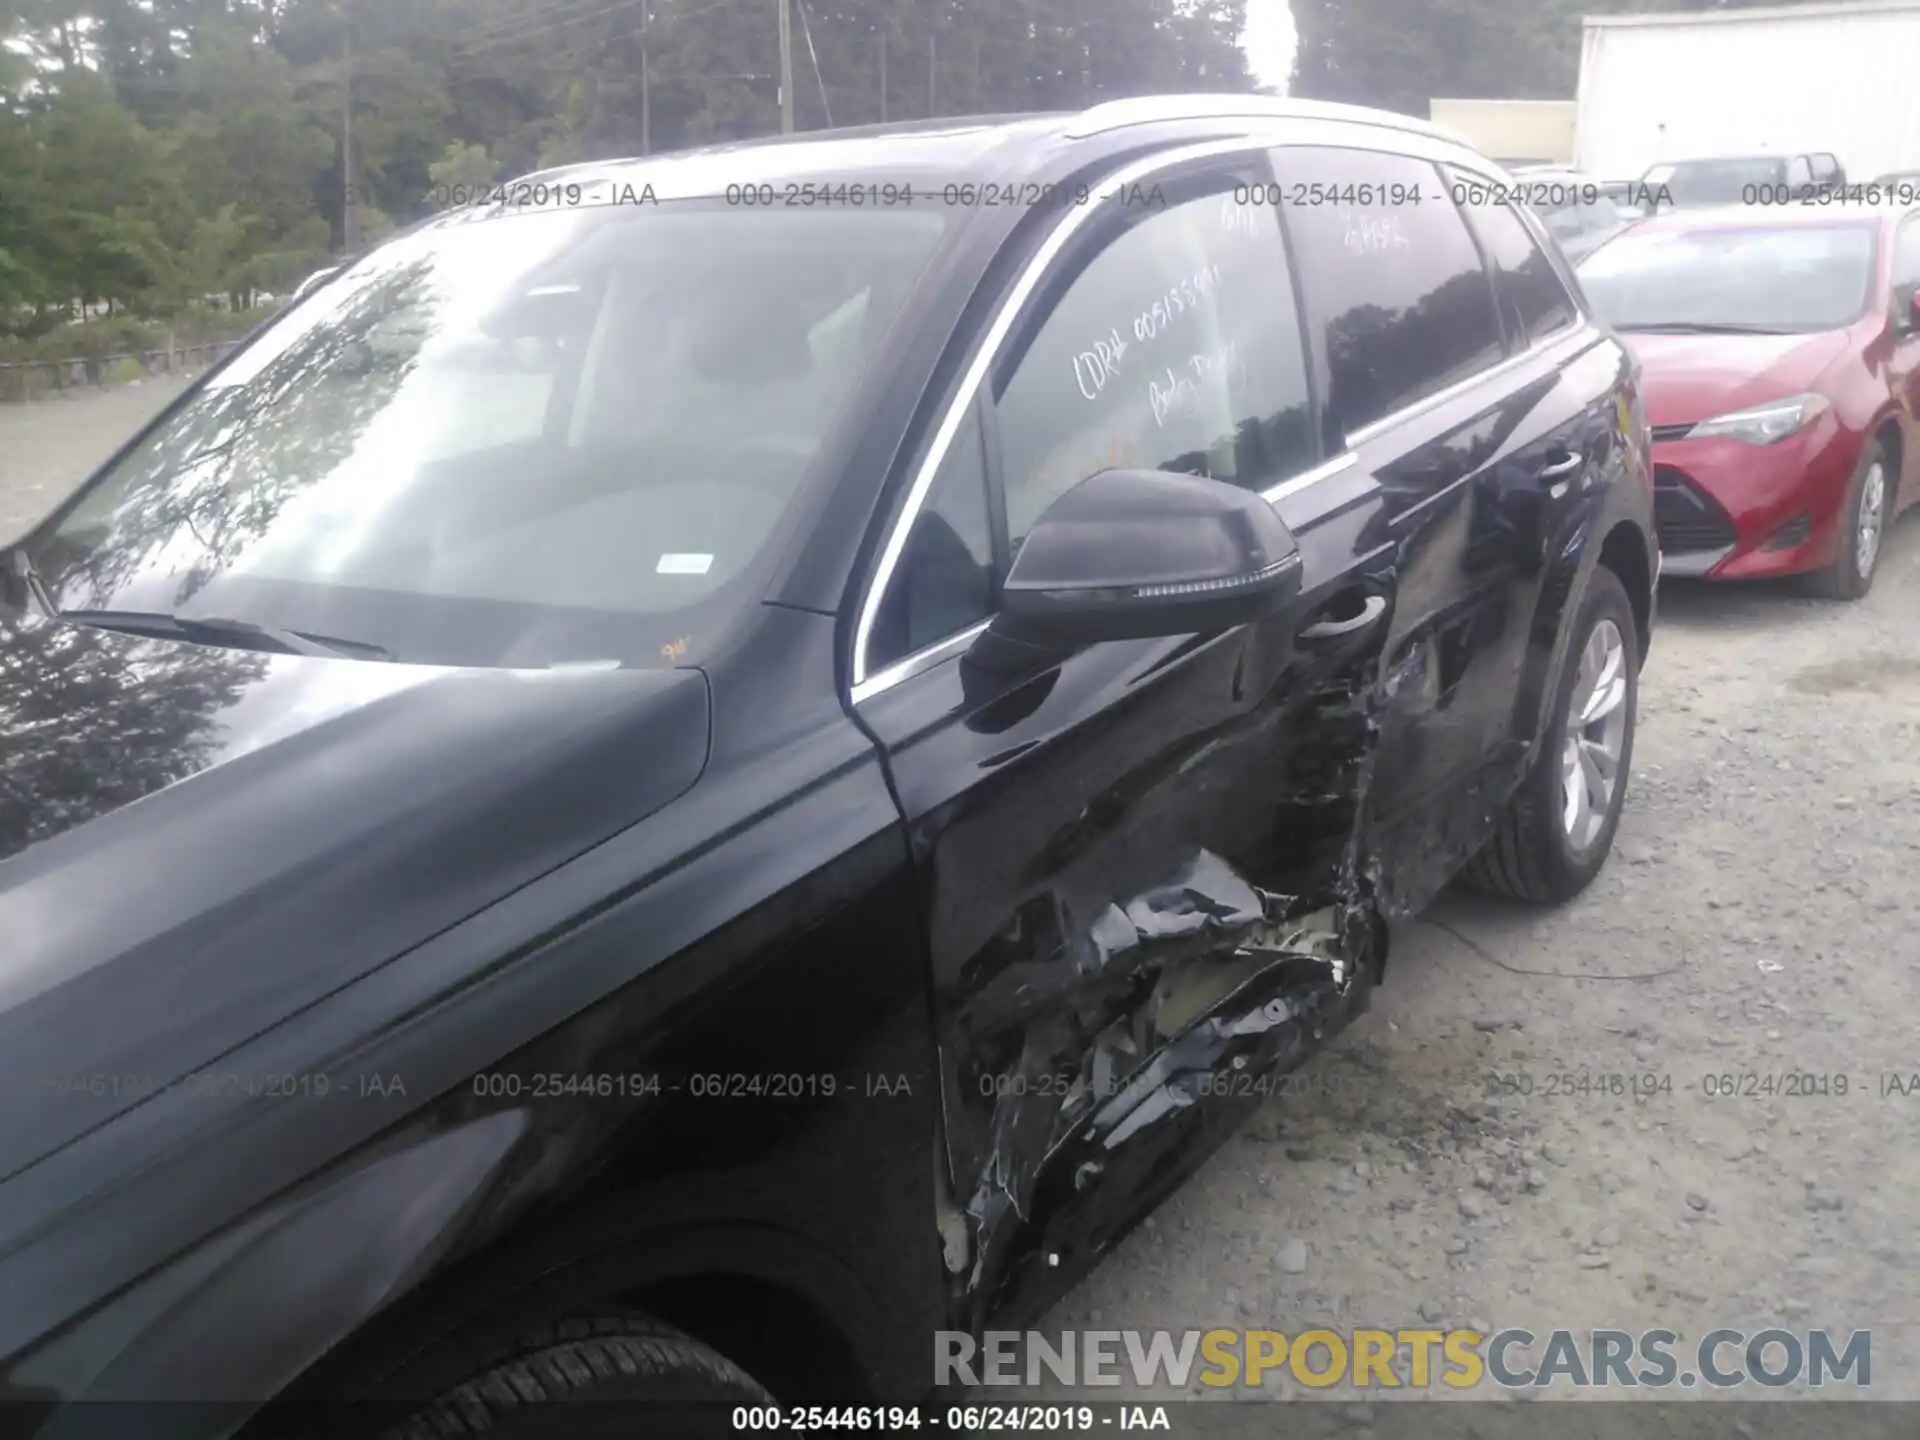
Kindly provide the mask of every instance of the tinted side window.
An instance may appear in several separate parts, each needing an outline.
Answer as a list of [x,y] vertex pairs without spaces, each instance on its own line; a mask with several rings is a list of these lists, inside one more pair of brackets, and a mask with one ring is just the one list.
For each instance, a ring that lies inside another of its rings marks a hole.
[[990,519],[990,500],[978,414],[970,411],[954,438],[898,562],[868,641],[868,674],[991,617],[993,604],[994,558]]
[[1329,444],[1343,448],[1352,431],[1486,368],[1500,359],[1505,350],[1491,285],[1471,235],[1433,166],[1409,157],[1361,151],[1302,147],[1274,151],[1287,227],[1303,285],[1309,334],[1328,379]]
[[1810,157],[1812,178],[1817,183],[1834,183],[1840,180],[1841,168],[1836,157],[1828,153],[1820,153]]
[[1575,308],[1551,262],[1513,209],[1505,203],[1469,204],[1468,209],[1495,272],[1498,290],[1516,334],[1534,342],[1574,323]]
[[1799,187],[1813,183],[1815,178],[1814,170],[1806,157],[1796,156],[1789,159],[1786,166],[1786,181],[1790,186]]
[[1092,473],[1109,468],[1165,469],[1263,489],[1315,463],[1303,343],[1276,210],[1246,189],[1170,200],[1136,219],[1096,254],[1060,293],[996,394],[1010,538],[1017,543],[1054,500]]

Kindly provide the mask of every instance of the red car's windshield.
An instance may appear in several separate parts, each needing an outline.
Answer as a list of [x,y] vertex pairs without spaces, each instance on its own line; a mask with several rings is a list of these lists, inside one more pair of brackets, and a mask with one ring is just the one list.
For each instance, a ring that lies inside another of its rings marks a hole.
[[1876,229],[1872,222],[1811,226],[1728,226],[1630,231],[1602,247],[1579,267],[1581,283],[1598,311],[1617,329],[1747,330],[1783,333],[1832,329],[1850,324],[1864,313],[1873,271]]

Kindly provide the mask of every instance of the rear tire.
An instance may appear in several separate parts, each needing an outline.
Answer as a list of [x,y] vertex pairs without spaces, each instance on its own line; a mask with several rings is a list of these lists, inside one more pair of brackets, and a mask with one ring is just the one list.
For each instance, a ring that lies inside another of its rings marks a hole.
[[1824,569],[1807,575],[1807,587],[1815,594],[1827,599],[1858,601],[1870,591],[1877,570],[1891,507],[1891,485],[1882,445],[1872,440],[1865,448],[1843,501],[1840,529],[1834,560]]
[[[1537,756],[1490,839],[1463,871],[1463,878],[1476,889],[1536,904],[1559,904],[1582,892],[1601,871],[1611,850],[1627,790],[1636,720],[1639,642],[1632,606],[1623,584],[1613,570],[1597,566],[1578,611]],[[1581,780],[1605,771],[1610,747],[1612,783],[1601,807],[1593,805],[1593,786]],[[1571,727],[1568,722],[1577,692],[1594,719]],[[1599,658],[1617,640],[1617,661]],[[1617,737],[1608,722],[1620,716]],[[1583,656],[1591,661],[1583,677]]]
[[454,1387],[384,1436],[385,1440],[569,1440],[574,1437],[725,1436],[736,1434],[730,1417],[734,1406],[768,1406],[776,1402],[762,1386],[716,1351],[670,1327],[639,1314],[569,1320],[529,1332],[512,1354]]

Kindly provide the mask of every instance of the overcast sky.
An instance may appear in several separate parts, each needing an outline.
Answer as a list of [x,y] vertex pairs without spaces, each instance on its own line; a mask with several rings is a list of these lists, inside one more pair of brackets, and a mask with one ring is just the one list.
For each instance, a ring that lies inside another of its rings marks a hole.
[[1295,41],[1294,26],[1288,0],[1247,0],[1247,23],[1242,42],[1255,78],[1259,83],[1284,89],[1291,70]]

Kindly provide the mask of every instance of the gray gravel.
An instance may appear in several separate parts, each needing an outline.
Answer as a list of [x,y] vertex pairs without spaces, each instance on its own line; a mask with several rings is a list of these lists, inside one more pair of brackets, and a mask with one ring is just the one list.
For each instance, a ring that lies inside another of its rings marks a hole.
[[[1674,1329],[1690,1341],[1719,1326],[1872,1328],[1876,1398],[1920,1399],[1916,1296],[1920,1291],[1920,1095],[1884,1094],[1884,1076],[1919,1073],[1920,894],[1920,522],[1892,531],[1874,593],[1854,607],[1807,600],[1785,585],[1713,590],[1669,584],[1645,685],[1629,804],[1613,864],[1586,895],[1559,912],[1535,912],[1457,893],[1396,934],[1388,981],[1368,1016],[1235,1140],[1048,1317],[1044,1328],[1349,1327],[1474,1322],[1481,1327]],[[172,390],[157,381],[134,391],[0,409],[0,535],[42,513]],[[1788,1073],[1847,1078],[1847,1095],[1707,1097],[1703,1079]],[[1609,1078],[1615,1076],[1651,1077],[1655,1094],[1612,1094]],[[1265,1394],[1306,1394],[1283,1376]]]

